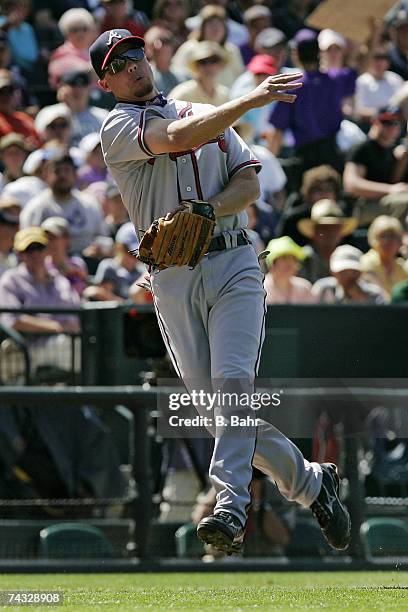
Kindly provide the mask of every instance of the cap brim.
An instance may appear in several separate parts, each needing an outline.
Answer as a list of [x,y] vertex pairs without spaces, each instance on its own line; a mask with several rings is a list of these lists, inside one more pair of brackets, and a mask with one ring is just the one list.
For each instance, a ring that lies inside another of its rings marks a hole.
[[305,236],[309,238],[313,238],[314,234],[314,229],[316,225],[333,225],[338,224],[342,225],[341,236],[345,236],[353,232],[358,225],[358,220],[353,218],[327,217],[323,218],[317,222],[310,219],[303,219],[298,222],[297,227],[300,232]]
[[330,265],[330,268],[331,272],[336,273],[341,272],[345,270],[350,270],[361,271],[361,266],[358,262],[346,260],[339,261],[334,263]]
[[141,48],[145,46],[143,38],[136,36],[130,36],[120,40],[113,45],[109,50],[107,54],[104,59],[103,63],[101,67],[101,71],[104,71],[106,67],[113,52],[121,45],[125,43],[133,42],[138,42],[137,48]]

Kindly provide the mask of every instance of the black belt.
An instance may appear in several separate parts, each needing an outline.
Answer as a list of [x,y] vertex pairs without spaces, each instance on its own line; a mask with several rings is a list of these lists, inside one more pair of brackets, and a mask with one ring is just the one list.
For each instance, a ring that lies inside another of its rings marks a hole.
[[[221,233],[220,235],[214,236],[211,241],[207,252],[219,251],[226,250],[227,246],[223,235]],[[239,233],[241,234],[236,235],[237,245],[235,246],[243,246],[251,243],[250,241],[244,233]]]

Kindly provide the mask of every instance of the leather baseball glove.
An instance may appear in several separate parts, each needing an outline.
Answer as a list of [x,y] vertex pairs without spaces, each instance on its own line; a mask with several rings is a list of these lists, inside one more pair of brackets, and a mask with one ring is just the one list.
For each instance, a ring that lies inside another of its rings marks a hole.
[[162,270],[170,266],[181,266],[188,265],[193,269],[200,261],[207,251],[214,232],[215,224],[215,217],[212,205],[207,202],[198,200],[181,201],[182,210],[178,210],[170,219],[163,217],[155,220],[144,234],[140,242],[139,248],[135,255],[144,263]]

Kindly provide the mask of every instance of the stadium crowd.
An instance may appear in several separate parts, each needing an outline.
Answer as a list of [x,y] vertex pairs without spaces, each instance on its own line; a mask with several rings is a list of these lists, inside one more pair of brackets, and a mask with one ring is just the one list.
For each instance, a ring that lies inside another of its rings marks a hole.
[[[139,243],[116,186],[105,166],[98,132],[115,102],[114,97],[101,89],[89,60],[89,45],[105,30],[123,28],[145,39],[145,49],[159,90],[165,97],[216,105],[245,94],[271,74],[302,70],[304,83],[294,106],[278,102],[247,112],[234,127],[262,162],[260,198],[248,208],[248,233],[258,253],[269,251],[262,261],[268,303],[380,304],[408,300],[408,1],[400,0],[383,20],[370,20],[370,37],[361,45],[330,29],[314,30],[307,26],[307,16],[320,4],[319,0],[55,0],[2,0],[0,22],[0,309],[60,306],[72,309],[87,301],[130,301],[139,305],[153,301],[145,285],[146,268],[132,255]],[[22,333],[78,333],[77,316],[8,314],[1,320]],[[276,546],[284,546],[287,540],[284,507]],[[180,487],[170,473],[165,485],[180,494]],[[181,477],[179,464],[175,458],[168,463]],[[186,480],[192,500],[197,492],[190,481]],[[214,503],[207,499],[200,516]],[[276,536],[278,519],[270,514]]]

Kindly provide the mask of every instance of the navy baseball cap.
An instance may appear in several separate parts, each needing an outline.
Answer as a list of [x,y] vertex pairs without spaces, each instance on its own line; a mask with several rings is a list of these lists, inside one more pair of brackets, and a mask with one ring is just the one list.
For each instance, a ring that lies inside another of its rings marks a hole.
[[103,77],[104,71],[114,51],[123,43],[132,43],[133,48],[140,48],[144,47],[144,40],[140,37],[132,35],[130,31],[125,29],[116,29],[103,32],[90,47],[90,56],[92,65],[99,78]]

